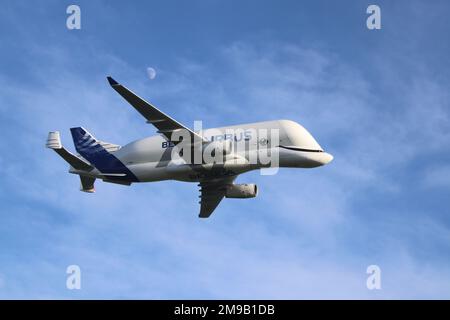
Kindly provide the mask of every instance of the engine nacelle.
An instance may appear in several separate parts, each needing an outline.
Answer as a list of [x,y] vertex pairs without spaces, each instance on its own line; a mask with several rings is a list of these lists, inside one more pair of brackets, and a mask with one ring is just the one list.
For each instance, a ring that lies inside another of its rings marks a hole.
[[252,198],[257,196],[258,189],[256,184],[233,184],[227,186],[225,197],[228,198]]

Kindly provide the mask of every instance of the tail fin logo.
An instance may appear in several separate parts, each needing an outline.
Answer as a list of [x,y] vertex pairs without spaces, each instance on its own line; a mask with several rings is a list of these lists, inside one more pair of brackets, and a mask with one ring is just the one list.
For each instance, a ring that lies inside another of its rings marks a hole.
[[96,139],[86,132],[81,138],[76,147],[80,150],[79,152],[97,151],[101,151],[102,148],[96,148],[101,146]]
[[71,131],[75,147],[78,153],[96,167],[100,172],[105,173],[115,174],[117,173],[126,174],[125,180],[137,181],[136,176],[116,157],[111,153],[96,139],[82,127],[70,128]]

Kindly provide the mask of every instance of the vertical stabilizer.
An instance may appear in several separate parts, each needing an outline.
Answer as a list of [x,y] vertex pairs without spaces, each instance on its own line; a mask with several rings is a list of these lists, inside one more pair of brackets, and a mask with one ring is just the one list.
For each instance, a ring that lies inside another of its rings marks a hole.
[[114,176],[114,180],[131,181],[138,181],[137,177],[114,155],[114,151],[118,150],[120,146],[100,141],[91,135],[88,131],[81,127],[70,128],[75,147],[77,151],[82,157],[88,161],[103,174]]

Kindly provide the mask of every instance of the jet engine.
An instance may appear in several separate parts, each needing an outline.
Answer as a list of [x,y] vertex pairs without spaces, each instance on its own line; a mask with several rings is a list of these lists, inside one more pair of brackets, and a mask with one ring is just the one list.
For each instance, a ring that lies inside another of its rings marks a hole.
[[256,184],[231,184],[233,185],[228,185],[226,190],[225,197],[228,198],[252,198],[257,196],[257,193],[258,189]]

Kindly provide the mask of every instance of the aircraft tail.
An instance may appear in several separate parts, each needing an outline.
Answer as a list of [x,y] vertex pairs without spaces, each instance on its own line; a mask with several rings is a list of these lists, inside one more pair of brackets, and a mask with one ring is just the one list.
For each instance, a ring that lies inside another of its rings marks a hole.
[[97,140],[94,136],[81,127],[70,128],[75,147],[78,153],[95,167],[106,177],[115,180],[137,181],[136,177],[113,153],[121,148],[121,146]]
[[80,170],[87,171],[91,171],[93,168],[89,163],[65,149],[62,145],[60,137],[60,133],[57,131],[52,131],[54,132],[49,132],[47,140],[46,147],[52,149],[75,169]]
[[[69,151],[65,149],[62,145],[60,137],[60,133],[57,131],[49,132],[47,140],[46,147],[53,150],[75,169],[79,171],[85,171],[89,172],[93,170],[93,166],[80,157],[73,154]],[[79,174],[80,180],[80,191],[91,193],[95,192],[94,183],[96,179],[94,177],[90,177],[83,175]]]
[[108,143],[103,142],[98,140],[94,137],[82,127],[76,127],[70,129],[75,147],[78,153],[92,164],[99,170],[103,172],[113,166],[117,159],[110,153],[119,150],[120,146]]
[[89,193],[94,193],[95,191],[94,183],[95,183],[96,178],[92,177],[89,177],[80,175],[80,191],[86,192]]

